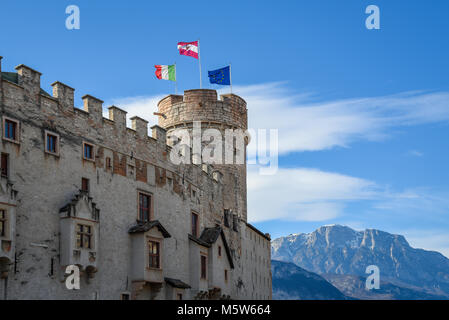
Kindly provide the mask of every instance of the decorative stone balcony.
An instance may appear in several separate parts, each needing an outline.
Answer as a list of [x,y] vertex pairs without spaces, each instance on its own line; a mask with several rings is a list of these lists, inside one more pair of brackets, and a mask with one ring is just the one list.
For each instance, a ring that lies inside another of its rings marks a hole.
[[6,176],[1,176],[0,185],[0,279],[8,277],[8,274],[14,262],[16,242],[16,208],[17,204],[16,200],[17,196],[17,191],[13,190],[13,186]]
[[99,243],[99,210],[86,191],[81,191],[70,203],[59,210],[60,220],[61,266],[64,268],[69,265],[76,265],[82,268],[80,269],[87,273],[88,277],[92,277],[97,271],[97,267]]

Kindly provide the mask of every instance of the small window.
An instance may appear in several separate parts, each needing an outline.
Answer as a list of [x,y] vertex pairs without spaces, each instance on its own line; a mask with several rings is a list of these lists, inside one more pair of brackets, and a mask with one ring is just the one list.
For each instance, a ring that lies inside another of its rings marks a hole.
[[201,279],[207,279],[207,257],[203,255],[201,255]]
[[159,269],[160,267],[160,243],[155,241],[149,241],[149,268],[154,268]]
[[221,257],[222,255],[222,253],[221,248],[222,250],[221,246],[218,246],[218,256]]
[[191,232],[193,236],[198,237],[199,221],[199,219],[198,214],[197,214],[193,212],[191,214]]
[[177,300],[183,300],[183,295],[180,293],[178,293],[177,296]]
[[1,175],[7,177],[8,177],[8,171],[9,159],[9,155],[5,153],[2,153],[1,156]]
[[229,227],[230,226],[229,221],[229,213],[230,215],[229,209],[224,209],[224,223],[225,227]]
[[89,193],[89,179],[85,178],[82,178],[81,185],[81,190],[85,192]]
[[6,232],[7,220],[6,211],[3,209],[1,209],[0,212],[0,237],[4,237],[6,236]]
[[46,131],[45,134],[45,150],[48,154],[49,153],[56,155],[59,155],[59,135]]
[[121,300],[130,300],[130,294],[128,293],[122,293],[121,296]]
[[3,119],[4,129],[4,139],[17,143],[19,140],[19,132],[18,130],[19,126],[19,122],[15,120],[8,118],[4,117]]
[[140,193],[139,191],[139,209],[138,220],[143,222],[147,222],[151,220],[151,196],[148,194]]
[[195,198],[196,198],[196,191],[194,190],[192,190],[192,197]]
[[92,227],[87,225],[77,224],[76,229],[76,244],[77,248],[92,249]]
[[89,160],[93,161],[94,159],[94,146],[91,144],[84,142],[83,145],[83,157],[85,160]]
[[224,272],[224,276],[225,282],[228,282],[228,270],[225,269]]
[[106,168],[108,169],[112,168],[111,162],[111,158],[110,157],[106,157]]

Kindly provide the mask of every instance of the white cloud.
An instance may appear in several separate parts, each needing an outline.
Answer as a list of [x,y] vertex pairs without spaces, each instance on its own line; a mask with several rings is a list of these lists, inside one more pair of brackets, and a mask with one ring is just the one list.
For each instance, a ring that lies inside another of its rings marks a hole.
[[389,130],[394,127],[445,121],[449,121],[449,92],[428,93],[418,92],[411,92],[381,97],[358,98],[341,100],[316,102],[313,96],[309,94],[298,95],[287,90],[281,82],[234,88],[235,92],[243,97],[248,102],[249,118],[249,126],[253,128],[274,128],[279,129],[279,150],[280,154],[296,151],[314,151],[338,147],[346,147],[352,142],[359,140],[379,140],[388,136]]
[[340,215],[346,202],[373,198],[377,193],[377,187],[374,183],[361,179],[334,173],[325,172],[314,169],[299,168],[287,169],[279,169],[276,175],[260,175],[255,167],[250,166],[248,173],[248,202],[249,220],[255,222],[275,219],[288,220],[317,221],[323,221],[336,218]]
[[[150,121],[149,127],[157,122],[157,117],[152,113],[157,112],[157,104],[165,95],[155,95],[153,96],[142,96],[123,98],[119,98],[113,99],[106,105],[115,105],[123,110],[127,111],[127,126],[130,127],[130,122],[129,118],[134,116],[138,116],[149,121]],[[107,110],[104,111],[104,116],[108,118]]]
[[416,150],[411,150],[406,154],[410,155],[408,156],[421,157],[425,155],[421,152]]

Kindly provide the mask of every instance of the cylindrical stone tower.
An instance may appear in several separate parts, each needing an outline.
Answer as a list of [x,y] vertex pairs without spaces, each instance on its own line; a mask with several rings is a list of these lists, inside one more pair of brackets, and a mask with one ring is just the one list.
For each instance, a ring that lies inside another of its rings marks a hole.
[[[218,100],[216,90],[204,89],[186,90],[183,95],[170,95],[164,98],[158,103],[159,120],[159,125],[167,130],[167,137],[175,130],[184,128],[192,131],[194,122],[200,122],[202,131],[212,128],[219,130],[222,134],[224,147],[225,143],[225,129],[241,129],[244,133],[247,129],[247,111],[246,102],[239,96],[232,94],[225,94],[220,96],[220,100]],[[224,203],[225,209],[231,209],[233,213],[237,215],[246,222],[247,220],[247,195],[246,172],[246,141],[245,139],[243,160],[243,164],[213,164],[213,166],[223,174],[222,181],[224,185]],[[223,160],[225,155],[223,150]]]

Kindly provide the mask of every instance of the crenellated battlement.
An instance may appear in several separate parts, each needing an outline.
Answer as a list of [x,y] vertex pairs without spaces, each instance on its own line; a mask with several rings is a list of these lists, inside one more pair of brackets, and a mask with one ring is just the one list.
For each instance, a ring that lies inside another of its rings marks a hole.
[[192,90],[186,90],[183,95],[169,95],[158,102],[159,118],[159,125],[169,130],[177,126],[190,123],[194,121],[199,121],[207,123],[212,123],[219,126],[244,129],[247,129],[247,108],[246,101],[240,97],[234,94],[224,94],[218,99],[216,90],[206,89],[196,89]]
[[[137,167],[145,162],[176,170],[174,166],[169,163],[168,154],[171,148],[167,144],[167,130],[162,126],[155,124],[151,126],[151,134],[149,135],[149,121],[137,116],[130,117],[131,128],[126,126],[127,112],[114,105],[108,107],[108,118],[103,117],[103,107],[104,101],[89,94],[82,96],[83,104],[82,108],[75,107],[74,88],[64,83],[57,81],[52,83],[52,96],[41,88],[41,73],[25,65],[16,66],[17,73],[2,72],[0,56],[0,70],[1,74],[0,89],[0,103],[5,114],[12,117],[20,122],[34,123],[38,126],[69,137],[83,137],[83,141],[87,141],[96,145],[98,150],[109,149],[122,155],[116,159],[121,163],[124,156],[128,159],[125,163],[132,167]],[[190,90],[186,92],[189,101],[205,100],[201,90]],[[195,172],[202,174],[206,173],[212,180],[219,182],[216,176],[209,172],[204,171],[199,165]],[[210,102],[217,97],[216,90],[209,90],[209,96]],[[96,166],[104,166],[105,159],[95,159]],[[183,96],[173,96],[173,101],[179,97]],[[125,170],[130,169],[125,166]]]

